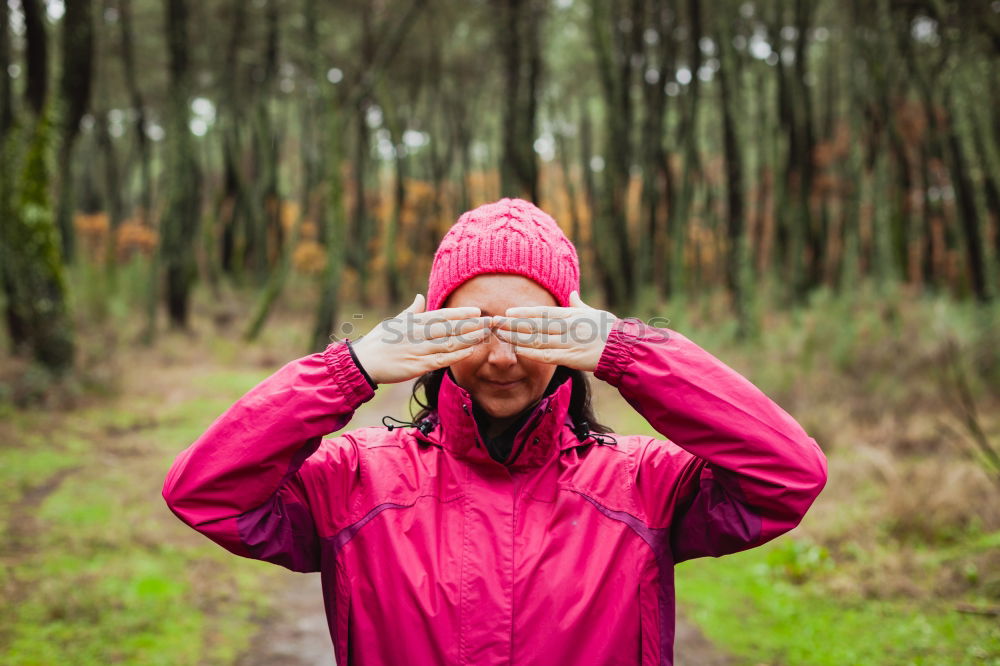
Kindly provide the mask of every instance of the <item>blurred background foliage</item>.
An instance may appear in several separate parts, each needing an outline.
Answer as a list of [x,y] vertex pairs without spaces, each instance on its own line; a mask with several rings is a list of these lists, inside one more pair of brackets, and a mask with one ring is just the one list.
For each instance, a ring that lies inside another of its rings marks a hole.
[[[216,554],[165,514],[157,490],[170,458],[243,392],[290,358],[321,349],[333,336],[356,337],[424,291],[435,246],[460,212],[506,195],[532,199],[557,219],[580,252],[584,300],[622,316],[662,317],[750,377],[804,424],[830,456],[831,483],[799,530],[758,551],[678,568],[681,609],[729,657],[755,663],[1000,663],[1000,349],[996,315],[1000,271],[1000,2],[946,0],[343,0],[0,0],[0,466],[0,527],[0,654],[7,663],[234,663],[267,613],[268,569]],[[649,429],[615,394],[598,385],[601,417],[623,433]],[[399,410],[383,395],[382,413]]]

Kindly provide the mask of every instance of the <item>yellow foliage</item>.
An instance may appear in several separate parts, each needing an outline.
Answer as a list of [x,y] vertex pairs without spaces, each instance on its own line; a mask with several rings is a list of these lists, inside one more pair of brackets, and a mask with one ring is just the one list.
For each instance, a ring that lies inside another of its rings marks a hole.
[[383,223],[387,221],[393,213],[394,201],[392,197],[388,196],[382,196],[377,193],[370,198],[370,209],[373,219]]
[[405,183],[406,191],[407,209],[411,206],[415,208],[424,208],[433,205],[435,198],[435,192],[432,184],[426,181],[414,179],[406,179]]
[[280,208],[280,222],[282,227],[286,232],[290,231],[293,226],[300,216],[300,207],[297,202],[288,200],[282,200]]
[[119,262],[124,262],[137,253],[147,256],[151,256],[156,247],[158,240],[157,232],[144,224],[136,218],[131,218],[120,224],[116,231],[115,244],[116,256]]
[[80,213],[75,214],[73,223],[78,235],[86,237],[102,237],[109,231],[109,222],[108,215],[103,212],[97,212],[88,214]]
[[278,200],[272,196],[268,196],[264,202],[265,213],[269,219],[274,219],[276,215],[281,227],[285,232],[289,232],[301,215],[301,208],[298,202],[286,199]]
[[314,240],[302,240],[297,245],[293,253],[292,260],[294,269],[301,273],[309,275],[317,275],[322,273],[326,265],[326,254],[322,246]]
[[106,242],[109,230],[109,220],[107,214],[103,212],[89,213],[78,213],[74,215],[73,224],[83,250],[89,258],[95,261],[103,261],[106,251]]
[[339,278],[339,293],[349,299],[357,298],[359,287],[359,277],[357,272],[353,267],[344,266],[341,270]]
[[316,240],[318,237],[318,227],[314,220],[306,219],[301,223],[299,232],[300,234],[300,238],[304,240]]
[[626,192],[626,208],[625,213],[628,226],[634,233],[638,233],[639,216],[642,188],[642,181],[641,176],[636,175],[632,175],[629,179]]
[[500,178],[499,171],[495,169],[483,171],[471,171],[468,175],[468,184],[472,199],[473,206],[495,199],[500,189]]
[[416,224],[418,218],[417,211],[411,207],[406,207],[401,211],[400,220],[400,226],[407,227]]

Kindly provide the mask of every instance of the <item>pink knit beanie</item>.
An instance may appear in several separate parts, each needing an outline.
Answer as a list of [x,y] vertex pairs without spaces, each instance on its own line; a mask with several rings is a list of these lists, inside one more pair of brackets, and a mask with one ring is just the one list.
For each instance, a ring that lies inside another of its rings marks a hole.
[[472,277],[486,273],[508,273],[521,275],[533,280],[548,290],[562,307],[569,307],[569,292],[580,289],[580,269],[576,250],[553,218],[526,200],[504,198],[462,214],[441,241],[435,254],[430,272],[425,311],[439,309],[453,290]]

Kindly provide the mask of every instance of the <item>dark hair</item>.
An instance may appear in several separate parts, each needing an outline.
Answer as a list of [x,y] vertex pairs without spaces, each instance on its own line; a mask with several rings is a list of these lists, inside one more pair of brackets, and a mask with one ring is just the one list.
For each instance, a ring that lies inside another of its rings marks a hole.
[[[568,411],[575,428],[578,428],[585,422],[590,433],[613,433],[612,428],[597,421],[591,405],[591,389],[589,381],[584,372],[559,365],[546,389],[546,394],[563,383],[567,377],[571,378],[572,390]],[[438,404],[438,394],[443,377],[448,368],[444,367],[424,374],[417,378],[413,385],[411,400],[421,407],[412,418],[414,422],[419,422],[436,412]],[[422,386],[427,400],[426,404],[418,398],[417,393]]]

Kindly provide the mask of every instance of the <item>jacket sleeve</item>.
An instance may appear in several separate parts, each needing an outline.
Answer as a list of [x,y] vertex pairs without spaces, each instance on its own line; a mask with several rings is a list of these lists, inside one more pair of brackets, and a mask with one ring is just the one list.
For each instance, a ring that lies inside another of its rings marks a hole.
[[618,388],[624,399],[670,442],[651,440],[638,450],[634,473],[640,503],[654,527],[669,527],[674,561],[726,554],[755,547],[795,527],[827,482],[827,462],[820,448],[793,418],[746,379],[679,333],[631,318],[616,321],[594,375]]
[[[355,364],[345,341],[329,345],[324,351],[293,360],[255,387],[224,412],[195,442],[177,456],[166,477],[162,492],[167,505],[182,521],[237,555],[270,561],[297,571],[318,571],[318,537],[306,489],[308,481],[298,471],[323,442],[323,436],[347,426],[358,406],[372,398],[375,392]],[[336,449],[327,456],[333,468],[326,471],[333,488],[327,491],[341,496],[346,503],[352,481],[357,475],[358,456],[352,437],[336,437]]]

